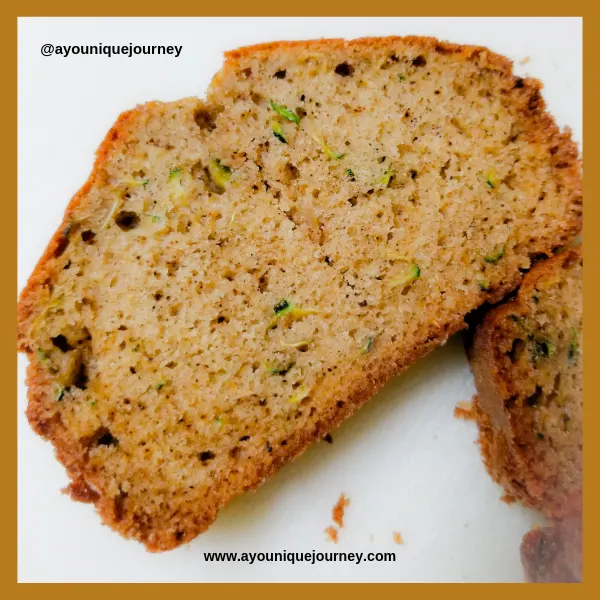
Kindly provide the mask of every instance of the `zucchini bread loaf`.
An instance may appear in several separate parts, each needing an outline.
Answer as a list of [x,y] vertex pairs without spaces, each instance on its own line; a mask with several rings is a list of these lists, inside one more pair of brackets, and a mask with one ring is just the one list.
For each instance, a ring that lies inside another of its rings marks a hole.
[[582,307],[583,263],[581,247],[566,251],[538,265],[527,274],[514,300],[492,310],[476,332],[471,357],[478,395],[475,412],[480,431],[480,443],[487,467],[493,478],[504,487],[510,497],[520,500],[527,506],[540,510],[555,523],[549,528],[531,531],[523,540],[522,557],[527,579],[531,581],[565,581],[581,578],[581,521],[583,428]]
[[19,348],[28,354],[29,419],[36,432],[52,441],[73,482],[73,497],[93,501],[106,524],[155,551],[171,549],[204,531],[231,497],[252,489],[350,415],[395,374],[463,328],[465,314],[487,301],[496,301],[515,288],[535,257],[550,254],[580,231],[582,205],[580,167],[576,146],[545,111],[538,81],[513,77],[509,61],[482,48],[457,46],[421,37],[269,44],[231,52],[212,83],[206,102],[196,99],[143,105],[121,116],[102,144],[90,179],[70,203],[62,223],[22,293],[19,306]]

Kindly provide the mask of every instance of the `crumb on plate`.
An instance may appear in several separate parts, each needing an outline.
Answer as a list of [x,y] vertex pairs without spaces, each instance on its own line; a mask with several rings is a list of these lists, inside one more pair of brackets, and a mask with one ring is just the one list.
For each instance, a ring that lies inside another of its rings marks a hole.
[[345,507],[349,505],[349,501],[342,492],[338,501],[334,507],[332,511],[332,519],[340,528],[343,527],[343,523],[344,513]]
[[475,413],[473,409],[473,401],[459,401],[456,405],[454,409],[454,416],[459,419],[466,420],[474,420],[475,417]]
[[398,532],[393,532],[393,539],[396,544],[400,545],[404,543],[401,534]]
[[331,526],[325,529],[325,531],[328,537],[328,540],[334,542],[332,543],[337,543],[338,541],[338,531],[335,527]]

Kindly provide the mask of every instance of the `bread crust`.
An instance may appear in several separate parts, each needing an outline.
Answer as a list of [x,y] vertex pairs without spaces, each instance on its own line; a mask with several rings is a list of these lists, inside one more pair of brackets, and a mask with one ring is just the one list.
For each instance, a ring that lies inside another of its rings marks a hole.
[[[550,148],[557,183],[570,191],[568,201],[569,214],[555,240],[550,240],[542,252],[549,255],[581,230],[581,187],[580,164],[577,148],[568,131],[560,132],[553,120],[545,111],[545,105],[540,95],[541,83],[535,80],[513,77],[509,60],[480,47],[451,44],[431,38],[406,37],[402,38],[365,38],[348,42],[343,40],[320,40],[304,42],[280,42],[243,48],[228,52],[223,70],[213,81],[213,86],[223,73],[235,68],[236,61],[241,57],[260,52],[268,53],[298,48],[332,50],[337,48],[366,49],[400,43],[413,48],[453,54],[460,60],[476,61],[483,68],[497,69],[515,81],[510,99],[526,117],[529,125],[526,133],[533,142]],[[464,315],[456,315],[449,323],[432,325],[420,344],[401,356],[391,345],[363,364],[361,370],[345,374],[330,386],[330,394],[339,401],[333,402],[329,411],[311,430],[296,430],[285,447],[275,447],[267,460],[255,465],[245,474],[242,487],[244,491],[253,490],[290,460],[299,456],[311,443],[324,437],[370,398],[392,377],[402,372],[410,364],[444,342],[449,336],[465,327]],[[110,153],[127,142],[129,129],[146,111],[159,103],[154,102],[124,113],[118,119],[99,148],[91,175],[69,203],[62,223],[54,235],[21,294],[18,307],[18,349],[31,356],[35,349],[28,347],[26,332],[34,309],[39,303],[44,282],[52,279],[56,266],[55,257],[65,242],[65,232],[73,213],[94,185],[105,177],[104,166]],[[78,498],[93,501],[104,522],[125,536],[140,540],[151,551],[165,551],[189,541],[209,527],[220,509],[241,491],[233,493],[229,489],[198,508],[199,513],[186,516],[186,534],[177,539],[163,534],[169,523],[152,523],[136,521],[131,514],[119,515],[111,499],[92,493],[73,494]],[[88,470],[85,450],[68,439],[64,425],[58,418],[49,419],[44,410],[44,401],[51,393],[49,378],[35,361],[31,361],[27,371],[28,397],[27,417],[35,432],[54,443],[58,458],[80,490],[82,481],[93,491],[94,473]],[[494,303],[519,284],[521,276],[516,275],[486,297]]]

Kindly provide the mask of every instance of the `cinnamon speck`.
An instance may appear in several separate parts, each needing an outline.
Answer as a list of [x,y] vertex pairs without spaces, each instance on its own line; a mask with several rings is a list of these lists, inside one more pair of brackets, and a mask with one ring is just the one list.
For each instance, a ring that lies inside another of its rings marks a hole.
[[400,545],[403,544],[403,539],[400,533],[398,532],[394,532],[393,535],[393,540],[396,544]]

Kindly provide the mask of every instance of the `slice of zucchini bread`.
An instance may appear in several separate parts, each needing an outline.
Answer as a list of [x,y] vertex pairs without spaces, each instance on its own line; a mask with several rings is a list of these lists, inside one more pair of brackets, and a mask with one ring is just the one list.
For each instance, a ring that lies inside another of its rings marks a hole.
[[482,48],[457,46],[422,37],[271,44],[232,52],[214,80],[206,103],[196,99],[148,104],[122,115],[100,148],[92,175],[69,205],[62,223],[22,293],[19,306],[19,348],[28,353],[29,419],[35,430],[53,443],[73,482],[73,497],[93,501],[106,524],[156,551],[174,548],[206,529],[229,499],[255,487],[354,412],[390,378],[463,327],[466,314],[487,300],[496,301],[517,286],[534,257],[552,252],[580,231],[582,204],[580,166],[576,146],[545,111],[538,81],[513,77],[509,61]]
[[511,496],[551,517],[561,517],[569,514],[580,505],[582,478],[582,420],[583,406],[582,383],[582,305],[583,261],[581,249],[575,247],[536,266],[525,278],[515,299],[490,311],[475,335],[471,359],[478,395],[476,413],[481,433],[481,445],[485,460],[492,477],[502,485]]

